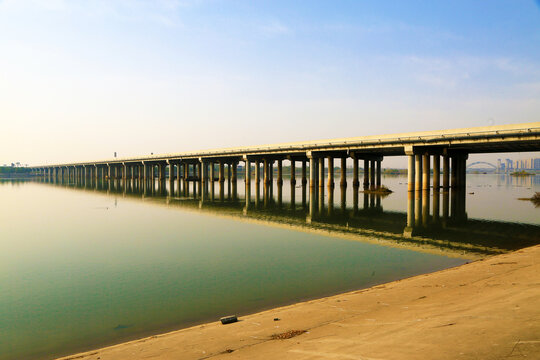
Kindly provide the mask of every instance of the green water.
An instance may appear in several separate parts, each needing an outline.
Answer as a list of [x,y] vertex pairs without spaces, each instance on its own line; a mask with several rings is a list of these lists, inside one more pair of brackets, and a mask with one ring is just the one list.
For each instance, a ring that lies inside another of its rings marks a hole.
[[[243,198],[210,212],[201,211],[196,199],[182,199],[175,196],[148,196],[132,191],[131,197],[119,191],[100,191],[91,186],[84,190],[70,185],[62,186],[30,182],[2,182],[0,189],[0,359],[20,359],[51,358],[207,321],[216,321],[221,315],[244,314],[298,301],[365,287],[397,279],[459,265],[467,260],[458,256],[451,257],[345,239],[332,235],[283,227],[283,223],[308,222],[302,208],[293,212],[281,212],[280,227],[262,222],[241,221]],[[383,206],[399,208],[401,194],[381,201]],[[533,215],[531,223],[538,225],[538,218]],[[474,209],[477,205],[469,200],[468,205]],[[263,209],[260,216],[267,216],[268,210]],[[280,212],[274,209],[273,218]]]

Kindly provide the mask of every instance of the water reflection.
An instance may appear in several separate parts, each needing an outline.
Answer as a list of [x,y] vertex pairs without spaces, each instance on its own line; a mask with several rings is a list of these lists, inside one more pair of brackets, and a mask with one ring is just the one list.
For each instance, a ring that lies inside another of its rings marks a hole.
[[[466,189],[444,191],[427,189],[408,193],[406,211],[384,211],[382,204],[382,194],[362,192],[355,186],[352,192],[352,204],[347,203],[347,186],[317,186],[308,190],[307,183],[296,185],[296,181],[284,184],[270,180],[245,182],[241,180],[233,181],[229,176],[209,181],[186,179],[175,183],[162,180],[147,181],[138,179],[124,180],[120,179],[108,180],[84,179],[75,182],[58,179],[43,179],[39,181],[75,189],[90,190],[134,198],[140,198],[170,207],[197,208],[202,211],[271,224],[285,224],[297,230],[323,232],[355,240],[375,242],[391,246],[405,247],[427,252],[442,252],[446,255],[473,258],[509,251],[540,243],[540,226],[498,221],[469,219],[466,210]],[[238,188],[243,188],[245,193],[239,194]],[[301,199],[297,202],[297,191]]]

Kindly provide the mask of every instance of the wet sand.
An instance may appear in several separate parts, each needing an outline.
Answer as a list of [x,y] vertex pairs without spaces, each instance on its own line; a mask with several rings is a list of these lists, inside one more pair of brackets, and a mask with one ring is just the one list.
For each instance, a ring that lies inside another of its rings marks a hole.
[[492,359],[520,358],[540,359],[540,245],[430,274],[422,275],[366,289],[296,304],[241,317],[239,322],[227,325],[216,322],[197,326],[62,358],[71,359],[296,359]]

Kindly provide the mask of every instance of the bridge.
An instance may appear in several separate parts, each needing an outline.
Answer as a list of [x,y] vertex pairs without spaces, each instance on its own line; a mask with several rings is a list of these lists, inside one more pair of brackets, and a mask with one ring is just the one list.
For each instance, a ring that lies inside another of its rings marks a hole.
[[340,158],[341,168],[340,186],[346,186],[346,162],[349,157],[353,162],[353,187],[359,187],[359,161],[363,161],[363,189],[378,189],[381,185],[381,162],[385,156],[408,156],[408,191],[436,189],[464,188],[466,184],[466,160],[471,153],[540,151],[540,121],[531,123],[397,134],[278,144],[134,157],[38,166],[32,167],[38,174],[55,179],[121,179],[125,181],[135,179],[149,181],[169,179],[171,186],[188,187],[190,182],[199,183],[205,188],[209,181],[225,182],[225,174],[232,178],[232,185],[236,186],[239,162],[244,162],[246,191],[250,191],[252,172],[257,186],[262,179],[266,185],[272,181],[274,174],[274,165],[277,164],[277,183],[283,183],[283,161],[289,161],[291,166],[290,182],[296,183],[297,162],[300,166],[302,185],[308,182],[307,170],[309,165],[310,198],[324,195],[325,175],[328,187],[334,188],[334,160]]
[[486,165],[494,170],[497,170],[497,166],[488,162],[481,161],[477,161],[467,165],[467,169],[469,169],[477,165]]

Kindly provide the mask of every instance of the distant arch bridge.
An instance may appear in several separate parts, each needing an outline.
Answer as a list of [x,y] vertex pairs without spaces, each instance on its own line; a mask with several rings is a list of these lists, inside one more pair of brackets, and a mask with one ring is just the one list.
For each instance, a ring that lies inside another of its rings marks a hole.
[[496,170],[497,168],[498,167],[491,163],[480,161],[476,161],[478,162],[474,162],[468,165],[467,166],[468,169],[471,168],[476,165],[486,165]]

